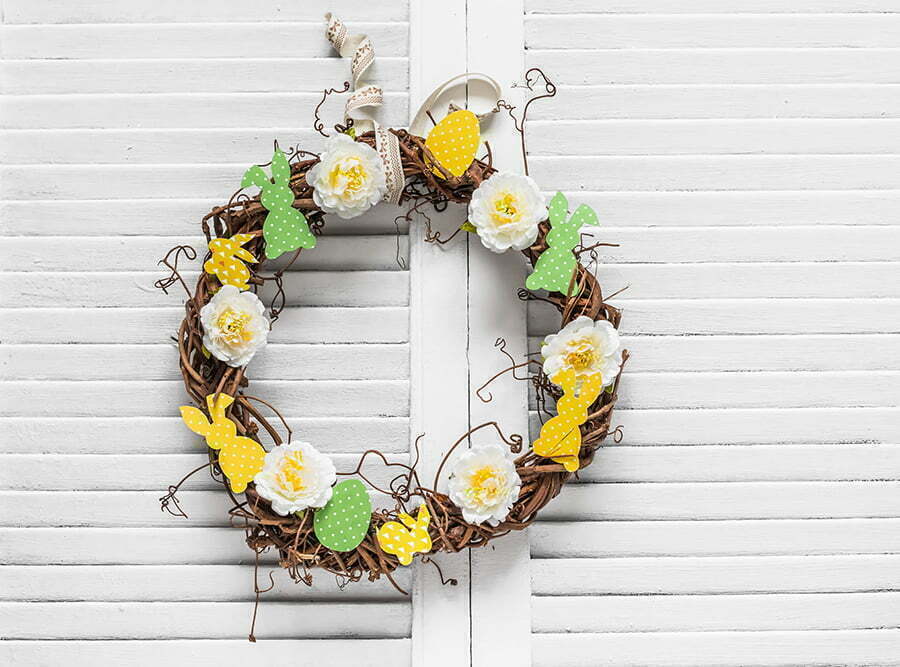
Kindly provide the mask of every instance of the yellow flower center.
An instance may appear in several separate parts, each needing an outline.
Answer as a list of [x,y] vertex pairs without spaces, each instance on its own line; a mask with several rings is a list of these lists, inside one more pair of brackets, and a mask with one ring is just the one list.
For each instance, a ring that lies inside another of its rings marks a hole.
[[519,220],[521,216],[516,196],[508,192],[504,192],[494,200],[493,210],[491,213],[492,220],[498,225],[505,225]]
[[599,357],[599,351],[590,339],[585,338],[577,341],[573,341],[569,346],[569,351],[565,354],[564,359],[566,365],[578,371],[583,371],[591,368]]
[[470,477],[470,485],[468,491],[468,495],[480,505],[487,505],[494,504],[499,496],[506,491],[503,483],[503,479],[496,469],[490,466],[485,466],[473,472]]
[[217,327],[227,344],[231,345],[235,345],[252,340],[253,335],[252,331],[247,330],[246,325],[251,321],[252,317],[250,314],[238,311],[229,307],[224,310],[219,316],[216,322]]
[[337,189],[342,186],[344,191],[358,191],[365,185],[367,177],[365,169],[361,162],[355,158],[348,158],[339,162],[332,170],[329,176],[330,185],[333,189]]
[[302,452],[296,451],[288,454],[283,458],[280,470],[278,474],[278,482],[280,487],[294,494],[302,492],[306,486],[303,476],[304,466]]

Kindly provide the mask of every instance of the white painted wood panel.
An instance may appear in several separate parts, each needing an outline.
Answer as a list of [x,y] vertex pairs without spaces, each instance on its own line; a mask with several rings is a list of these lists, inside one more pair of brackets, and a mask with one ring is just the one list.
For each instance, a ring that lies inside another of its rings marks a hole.
[[[896,3],[880,1],[618,0],[610,2],[526,0],[526,59],[559,83],[558,96],[538,106],[528,132],[532,172],[547,193],[562,189],[574,204],[587,203],[598,211],[600,226],[586,231],[585,241],[621,244],[597,249],[595,273],[623,311],[624,344],[634,353],[623,378],[614,425],[622,425],[622,443],[606,442],[590,467],[549,506],[532,532],[533,662],[546,666],[612,664],[692,665],[895,664],[900,656],[897,608],[897,480],[900,467],[898,358],[897,255],[881,246],[897,232],[896,121],[900,108]],[[559,327],[559,315],[539,303],[529,304],[530,350]],[[532,412],[532,434],[547,416]]]
[[[167,487],[207,459],[202,442],[184,428],[176,412],[185,399],[171,337],[184,313],[178,288],[164,296],[152,283],[165,274],[155,263],[171,246],[184,243],[203,249],[199,218],[233,194],[247,165],[268,160],[274,140],[319,151],[323,141],[310,127],[322,90],[348,79],[349,63],[335,56],[324,37],[323,14],[330,9],[373,38],[379,57],[371,75],[387,92],[380,120],[399,127],[408,119],[409,10],[406,0],[367,5],[356,0],[294,5],[281,2],[147,3],[130,0],[91,0],[74,9],[54,2],[2,1],[0,76],[5,97],[0,134],[0,314],[4,323],[0,346],[0,413],[0,501],[6,515],[0,539],[0,644],[2,664],[219,664],[227,660],[293,659],[339,665],[410,664],[411,603],[386,581],[344,588],[334,577],[317,574],[313,588],[293,584],[268,553],[259,581],[274,569],[277,589],[262,599],[255,646],[247,641],[253,602],[253,558],[241,529],[229,526],[226,497],[207,475],[188,481],[182,502],[191,519],[178,519],[159,511],[159,499]],[[287,274],[288,305],[251,370],[254,393],[281,408],[298,437],[333,455],[339,470],[351,470],[361,451],[377,446],[393,461],[408,461],[410,350],[407,225],[395,225],[396,207],[385,206],[356,221],[331,221],[320,244]],[[325,108],[325,119],[337,118],[344,100],[333,99]],[[400,572],[397,583],[409,590],[410,572]],[[196,281],[198,265],[186,265],[188,282]],[[374,481],[388,483],[385,472],[372,471]]]

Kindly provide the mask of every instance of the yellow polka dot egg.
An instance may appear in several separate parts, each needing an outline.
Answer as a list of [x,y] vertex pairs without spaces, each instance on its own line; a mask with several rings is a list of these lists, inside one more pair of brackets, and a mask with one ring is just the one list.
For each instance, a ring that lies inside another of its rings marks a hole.
[[[449,114],[433,128],[426,139],[425,145],[438,163],[455,177],[462,176],[474,160],[480,142],[480,131],[478,118],[474,113],[468,110],[459,110]],[[440,177],[444,177],[440,170],[435,166],[431,170]]]

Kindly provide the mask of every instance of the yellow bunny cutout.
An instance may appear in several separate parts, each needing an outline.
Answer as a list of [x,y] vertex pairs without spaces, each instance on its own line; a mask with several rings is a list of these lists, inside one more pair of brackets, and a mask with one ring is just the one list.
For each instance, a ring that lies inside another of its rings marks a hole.
[[206,397],[207,406],[212,419],[211,423],[202,411],[192,406],[182,406],[180,410],[184,423],[194,432],[205,437],[207,445],[212,449],[221,450],[219,457],[219,464],[223,472],[228,478],[232,490],[237,493],[243,492],[249,483],[262,468],[266,452],[260,444],[250,438],[237,435],[236,424],[226,416],[226,410],[235,401],[232,396],[220,393],[217,401],[214,393]]
[[387,522],[378,528],[377,537],[380,546],[385,552],[396,555],[401,565],[408,565],[412,562],[414,553],[418,552],[427,553],[432,549],[432,542],[428,529],[430,514],[424,502],[419,508],[415,520],[407,513],[398,513],[399,522],[395,521]]
[[232,285],[241,290],[249,289],[248,281],[251,275],[249,269],[241,260],[251,263],[256,263],[257,259],[247,249],[240,247],[255,237],[253,234],[236,234],[229,238],[216,238],[211,240],[208,245],[212,257],[204,263],[204,269],[207,273],[215,275],[223,285]]
[[558,372],[551,380],[564,389],[564,395],[557,403],[558,415],[552,418],[541,427],[540,436],[533,444],[533,451],[540,456],[549,458],[563,465],[567,471],[573,472],[579,469],[579,453],[582,441],[579,427],[587,420],[587,410],[595,401],[602,390],[602,375],[597,373],[583,377],[579,386],[574,368]]

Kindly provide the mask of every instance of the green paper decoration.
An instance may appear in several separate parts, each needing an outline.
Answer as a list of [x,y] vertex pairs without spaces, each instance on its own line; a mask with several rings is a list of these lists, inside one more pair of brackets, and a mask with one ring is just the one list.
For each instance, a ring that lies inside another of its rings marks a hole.
[[335,484],[331,500],[323,508],[316,510],[314,517],[314,531],[319,542],[327,548],[340,552],[352,551],[361,543],[368,531],[371,519],[372,507],[370,498],[365,486],[360,480],[352,479]]
[[580,240],[580,230],[583,225],[596,225],[598,220],[595,210],[586,205],[580,205],[567,222],[568,203],[566,197],[559,191],[551,201],[549,207],[549,219],[551,223],[551,230],[546,237],[549,246],[539,257],[533,273],[526,279],[526,287],[531,290],[544,289],[569,295],[573,276],[577,263],[573,250]]
[[265,251],[267,258],[274,259],[287,252],[302,248],[315,248],[316,238],[310,231],[304,215],[293,207],[294,195],[289,186],[290,172],[290,165],[283,151],[276,149],[273,156],[271,165],[272,177],[271,181],[260,166],[252,166],[245,172],[241,184],[242,189],[252,185],[261,189],[261,203],[268,212],[263,225],[263,235],[266,242]]

